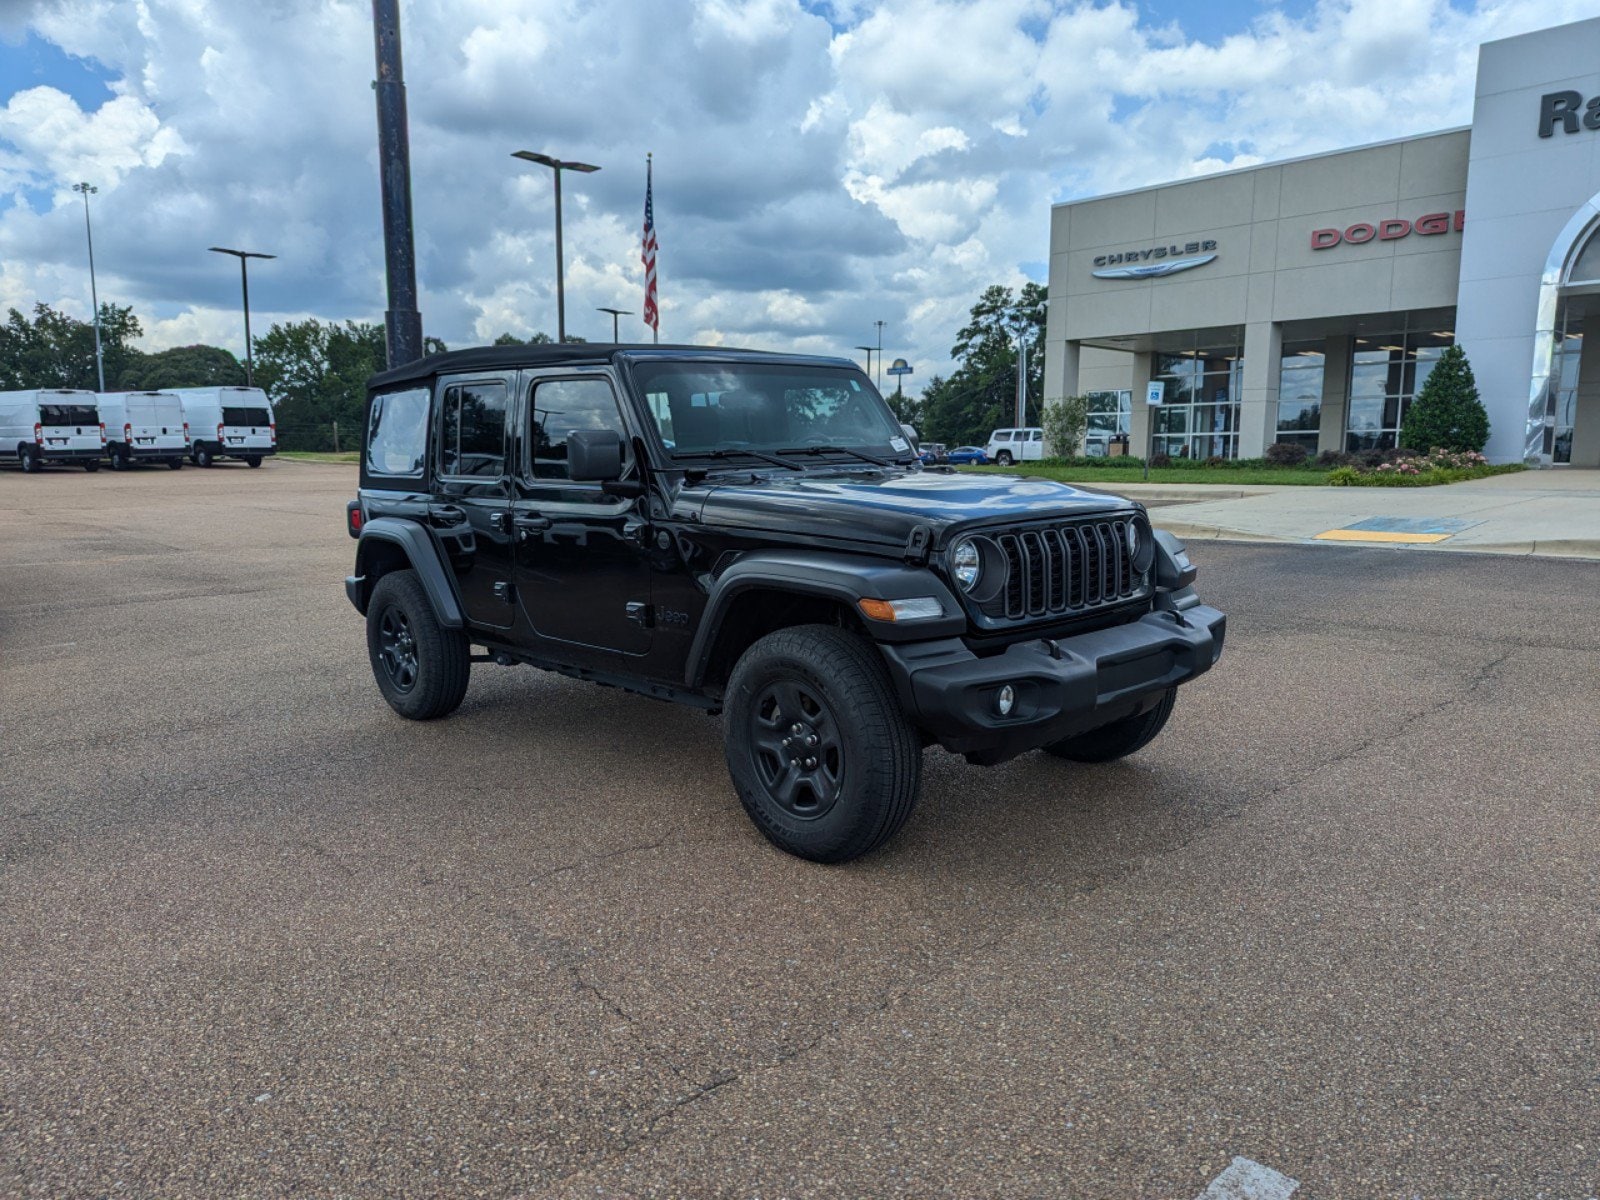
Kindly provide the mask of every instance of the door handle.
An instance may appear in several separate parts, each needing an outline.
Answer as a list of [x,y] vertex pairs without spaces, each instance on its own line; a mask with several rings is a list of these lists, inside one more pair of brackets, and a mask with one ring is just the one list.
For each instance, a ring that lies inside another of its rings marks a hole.
[[551,528],[553,522],[550,518],[532,514],[519,514],[514,515],[513,524],[519,538],[525,538],[532,533],[545,531]]
[[448,527],[462,524],[467,521],[467,515],[464,509],[453,505],[435,505],[428,508],[430,523],[438,527]]

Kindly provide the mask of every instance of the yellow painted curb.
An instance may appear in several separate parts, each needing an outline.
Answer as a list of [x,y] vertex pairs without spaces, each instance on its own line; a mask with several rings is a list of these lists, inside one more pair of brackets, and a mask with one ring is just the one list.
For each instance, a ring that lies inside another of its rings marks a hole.
[[1316,540],[1322,540],[1406,544],[1434,544],[1448,539],[1452,534],[1435,534],[1380,531],[1367,531],[1351,529],[1335,529],[1315,535]]

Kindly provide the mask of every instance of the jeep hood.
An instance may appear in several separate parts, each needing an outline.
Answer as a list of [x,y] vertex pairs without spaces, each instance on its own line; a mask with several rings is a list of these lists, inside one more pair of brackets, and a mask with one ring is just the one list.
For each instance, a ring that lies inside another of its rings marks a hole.
[[860,469],[847,468],[839,471],[811,470],[784,475],[761,475],[747,482],[708,481],[700,520],[711,526],[813,533],[824,537],[902,545],[917,524],[931,527],[936,539],[950,526],[979,523],[987,525],[1130,508],[1128,500],[1043,479],[1008,475]]

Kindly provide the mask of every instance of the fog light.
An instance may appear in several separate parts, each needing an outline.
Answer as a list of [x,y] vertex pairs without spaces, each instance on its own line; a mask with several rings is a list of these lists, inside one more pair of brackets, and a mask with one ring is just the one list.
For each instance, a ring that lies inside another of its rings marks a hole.
[[996,709],[999,715],[1003,717],[1010,715],[1015,705],[1015,691],[1011,685],[1005,685],[998,692],[996,702]]

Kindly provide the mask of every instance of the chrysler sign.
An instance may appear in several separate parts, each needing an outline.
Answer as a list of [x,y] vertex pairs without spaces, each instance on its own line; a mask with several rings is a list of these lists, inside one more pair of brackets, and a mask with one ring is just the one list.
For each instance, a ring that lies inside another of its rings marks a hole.
[[1214,239],[1124,251],[1097,256],[1093,260],[1093,276],[1099,278],[1143,279],[1173,274],[1209,263],[1216,258],[1217,243]]

